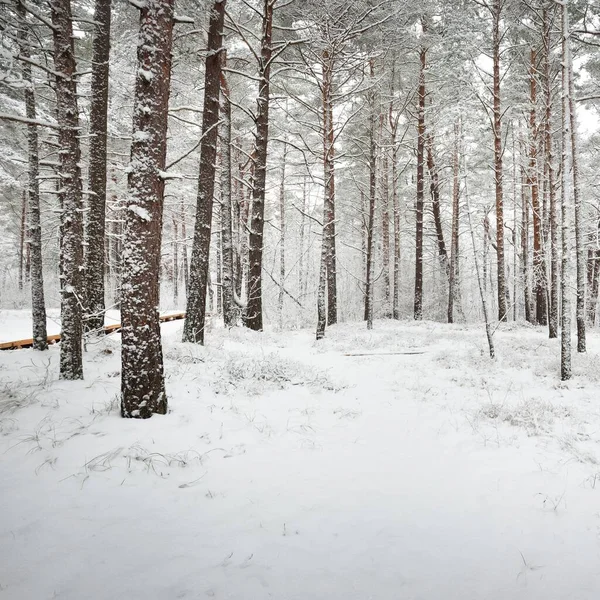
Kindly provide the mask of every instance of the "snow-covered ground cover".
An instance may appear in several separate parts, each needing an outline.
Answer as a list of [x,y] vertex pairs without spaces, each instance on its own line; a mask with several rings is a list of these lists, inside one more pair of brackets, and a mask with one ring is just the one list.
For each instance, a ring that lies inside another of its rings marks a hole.
[[[163,325],[169,414],[142,421],[119,418],[119,337],[113,335],[87,347],[84,382],[57,381],[59,347],[44,353],[24,350],[0,352],[0,597],[15,600],[58,598],[68,600],[213,598],[243,600],[472,600],[590,600],[600,598],[600,335],[591,331],[587,356],[574,356],[574,379],[566,384],[558,382],[558,348],[543,329],[505,325],[496,334],[498,361],[489,361],[482,327],[381,321],[368,333],[362,323],[333,326],[322,343],[315,344],[312,331],[252,333],[243,329],[210,331],[205,348],[180,343],[181,321]],[[0,322],[15,331],[24,329],[17,312],[2,312]]]

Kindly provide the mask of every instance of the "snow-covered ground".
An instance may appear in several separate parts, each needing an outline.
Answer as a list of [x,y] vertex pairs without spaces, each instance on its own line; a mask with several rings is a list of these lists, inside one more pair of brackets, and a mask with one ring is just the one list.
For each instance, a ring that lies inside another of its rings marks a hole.
[[[0,353],[0,597],[15,600],[149,599],[206,598],[245,600],[482,600],[596,600],[600,595],[600,335],[590,332],[588,355],[574,357],[574,379],[564,385],[558,379],[558,348],[543,329],[505,325],[496,335],[498,361],[489,361],[482,327],[405,322],[377,322],[371,333],[361,323],[333,326],[322,343],[315,344],[312,331],[255,334],[241,329],[210,331],[205,348],[180,343],[181,321],[163,325],[170,414],[143,421],[119,418],[119,339],[114,335],[87,347],[84,382],[57,381],[59,347],[45,353],[23,350]],[[17,313],[3,312],[0,322],[16,331],[24,325]]]

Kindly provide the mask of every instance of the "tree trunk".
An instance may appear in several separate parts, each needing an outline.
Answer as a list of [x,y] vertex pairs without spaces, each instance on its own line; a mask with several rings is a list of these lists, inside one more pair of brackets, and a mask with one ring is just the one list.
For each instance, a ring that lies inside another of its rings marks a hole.
[[299,298],[302,298],[304,294],[304,248],[305,226],[305,215],[307,208],[307,176],[305,175],[303,179],[302,211],[300,217],[301,221],[300,225],[299,240],[299,247],[300,249],[298,265],[298,278]]
[[397,175],[398,148],[396,142],[396,135],[395,130],[392,139],[392,195],[394,238],[393,288],[393,298],[392,315],[395,320],[400,320],[400,284],[401,240],[401,209],[398,194],[398,173]]
[[105,301],[104,292],[104,276],[105,256],[104,249],[106,205],[107,167],[107,124],[110,42],[111,12],[111,0],[96,0],[94,16],[95,29],[93,41],[92,74],[90,112],[89,181],[90,196],[85,233],[86,240],[85,251],[85,280],[86,314],[84,325],[86,331],[101,331],[104,324]]
[[580,187],[578,147],[577,118],[575,103],[572,59],[569,51],[568,75],[569,83],[568,98],[571,135],[572,167],[575,231],[576,261],[576,312],[577,334],[577,352],[586,352],[586,327],[585,323],[586,277],[585,246],[584,219]]
[[262,24],[261,50],[259,62],[259,86],[257,102],[257,110],[255,118],[256,131],[255,144],[253,152],[254,160],[254,174],[252,192],[252,207],[249,240],[249,262],[248,293],[245,323],[251,330],[262,331],[263,327],[262,294],[262,273],[266,175],[268,146],[270,81],[272,50],[272,35],[274,0],[264,0]]
[[434,159],[433,152],[433,138],[430,134],[426,139],[427,160],[427,164],[430,177],[430,191],[432,199],[432,208],[438,248],[438,254],[442,268],[448,277],[449,275],[449,270],[447,250],[444,238],[441,216],[441,208],[439,188],[439,178]]
[[182,341],[204,344],[207,291],[209,275],[209,261],[212,225],[213,201],[215,182],[215,164],[217,156],[217,150],[220,92],[221,57],[222,37],[226,0],[216,0],[210,13],[210,17],[205,72],[204,101],[196,215],[189,278],[189,286],[187,290],[187,306]]
[[503,0],[493,0],[491,5],[493,25],[492,31],[493,41],[493,109],[494,159],[496,219],[497,273],[498,317],[500,321],[507,321],[506,284],[505,258],[504,245],[503,169],[502,128],[502,117],[500,91],[501,76],[500,71],[501,42],[502,38],[500,28],[502,13]]
[[278,301],[279,323],[280,329],[283,329],[284,317],[283,313],[284,303],[284,285],[286,273],[285,266],[285,175],[287,152],[287,145],[284,141],[282,169],[279,196],[280,228],[280,269],[279,278],[280,276]]
[[452,209],[452,225],[450,255],[449,276],[448,315],[448,323],[454,323],[454,306],[459,298],[458,288],[459,284],[459,229],[460,207],[459,203],[460,199],[460,171],[459,152],[460,126],[457,121],[454,126],[453,178]]
[[426,91],[425,73],[427,57],[427,51],[425,47],[421,47],[420,54],[420,65],[418,91],[417,156],[416,208],[416,248],[415,271],[414,308],[414,320],[421,320],[423,316],[423,234],[424,212],[424,163],[425,141],[425,113]]
[[325,209],[324,232],[327,242],[327,325],[334,325],[337,321],[337,285],[335,215],[335,157],[332,92],[333,74],[333,60],[328,50],[323,50],[322,55],[323,80],[322,86],[323,133],[324,151],[323,157],[324,167],[324,205]]
[[569,68],[571,63],[569,43],[569,33],[568,8],[566,2],[561,6],[562,20],[562,60],[561,73],[562,77],[561,144],[561,206],[562,220],[561,233],[562,255],[561,286],[561,377],[563,381],[571,378],[571,315],[569,275],[570,264],[569,231],[570,192],[569,187],[569,160],[568,162],[570,137],[569,102]]
[[[373,268],[374,256],[374,236],[376,192],[376,167],[377,163],[376,140],[376,118],[375,93],[372,89],[369,93],[369,106],[370,110],[369,125],[369,209],[367,226],[366,271],[365,302],[365,312],[364,317],[367,322],[367,330],[373,329],[374,295]],[[371,80],[374,79],[373,59],[370,60],[370,70]]]
[[19,290],[22,291],[24,286],[25,255],[26,234],[27,222],[27,191],[23,189],[22,198],[21,213],[19,237],[19,262],[18,285]]
[[62,285],[61,294],[61,318],[60,379],[73,380],[83,378],[82,350],[82,315],[83,283],[80,268],[83,262],[82,194],[80,165],[81,157],[79,139],[79,115],[75,74],[77,70],[74,52],[72,20],[70,0],[51,0],[54,48],[54,64],[56,73],[56,90],[58,121],[61,127],[59,137],[62,181],[61,242],[60,260]]
[[544,125],[544,150],[545,154],[544,169],[547,188],[549,209],[550,243],[550,282],[548,320],[549,332],[549,338],[556,338],[558,334],[559,270],[558,247],[558,222],[556,201],[555,176],[553,154],[552,127],[552,81],[550,69],[551,43],[552,22],[547,9],[543,9],[542,16],[543,72],[545,112]]
[[389,316],[391,294],[390,283],[390,225],[389,202],[389,151],[385,144],[383,139],[381,139],[381,150],[382,154],[380,178],[381,182],[382,220],[382,247],[384,295],[385,309],[386,316]]
[[[29,125],[27,130],[28,152],[28,182],[27,186],[29,241],[32,314],[33,332],[32,330],[33,349],[42,351],[48,349],[43,269],[41,217],[40,212],[39,163],[39,143],[37,126]],[[27,85],[24,89],[26,114],[27,119],[35,120],[37,116],[35,90],[32,74],[31,67],[27,62],[23,62],[22,67],[23,78]],[[30,58],[29,39],[25,6],[19,1],[17,8],[21,21],[20,52],[25,58]]]
[[533,282],[535,298],[535,320],[537,324],[547,325],[547,301],[546,268],[542,240],[542,218],[539,194],[538,169],[537,149],[538,149],[536,104],[537,98],[536,72],[537,68],[537,52],[531,48],[530,57],[530,71],[529,76],[530,82],[529,151],[529,168],[527,174],[527,185],[531,193],[531,202],[533,217]]
[[[222,291],[223,313],[224,323],[227,328],[235,325],[234,280],[233,234],[232,219],[232,156],[231,152],[232,134],[231,111],[230,92],[226,76],[222,69],[221,76],[221,110],[222,124],[220,128],[222,161],[221,170],[221,229],[223,261]],[[226,67],[226,54],[224,50],[221,54],[222,67]]]
[[521,229],[521,250],[522,258],[521,262],[522,268],[523,285],[525,316],[527,322],[532,323],[534,322],[530,284],[529,241],[529,204],[526,195],[526,178],[525,169],[521,166],[521,200],[522,206]]
[[181,202],[181,228],[182,250],[182,264],[184,279],[184,283],[186,294],[189,287],[189,281],[188,252],[187,245],[186,222],[186,215],[185,208],[183,200]]
[[177,306],[179,293],[178,284],[179,267],[178,254],[178,226],[176,217],[173,215],[172,224],[173,229],[172,252],[172,270],[173,292],[173,302],[174,306]]
[[159,317],[159,281],[164,192],[164,177],[170,85],[172,40],[174,17],[174,0],[147,0],[140,10],[140,25],[133,116],[133,126],[130,167],[128,177],[128,204],[125,216],[125,229],[123,243],[123,271],[121,308],[122,330],[122,358],[121,411],[122,417],[149,418],[155,413],[166,414],[167,409]]

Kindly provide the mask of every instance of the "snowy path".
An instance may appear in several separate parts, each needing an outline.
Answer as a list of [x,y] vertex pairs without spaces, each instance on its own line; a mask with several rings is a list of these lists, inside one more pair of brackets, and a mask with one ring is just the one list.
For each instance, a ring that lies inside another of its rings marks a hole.
[[[206,349],[177,343],[181,324],[166,324],[165,358],[172,414],[142,422],[121,420],[111,402],[118,390],[118,345],[111,337],[87,354],[85,383],[56,382],[56,347],[44,356],[23,350],[0,355],[0,393],[21,407],[0,414],[0,477],[4,485],[0,501],[0,598],[141,599],[209,598],[251,600],[545,599],[591,600],[600,597],[600,482],[595,486],[600,451],[600,412],[597,408],[600,340],[593,334],[589,356],[576,358],[577,379],[563,387],[555,379],[555,349],[541,330],[523,329],[498,333],[499,362],[492,366],[486,358],[481,330],[428,323],[377,323],[373,333],[348,325],[332,328],[323,344],[315,346],[310,332],[255,335],[245,331],[213,331]],[[352,352],[402,352],[419,348],[424,355],[343,356]]]

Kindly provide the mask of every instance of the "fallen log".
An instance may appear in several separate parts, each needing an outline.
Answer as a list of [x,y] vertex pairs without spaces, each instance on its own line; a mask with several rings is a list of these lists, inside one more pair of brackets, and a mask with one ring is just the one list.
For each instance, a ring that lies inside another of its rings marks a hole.
[[[0,343],[0,350],[13,350],[33,347],[33,340],[31,337],[30,339],[26,339]],[[178,320],[185,319],[185,313],[175,313],[171,314],[159,316],[159,322],[168,322]],[[121,328],[121,324],[119,323],[104,326],[103,333],[107,335],[118,332]],[[62,335],[58,334],[47,336],[47,341],[50,346],[59,342]]]

